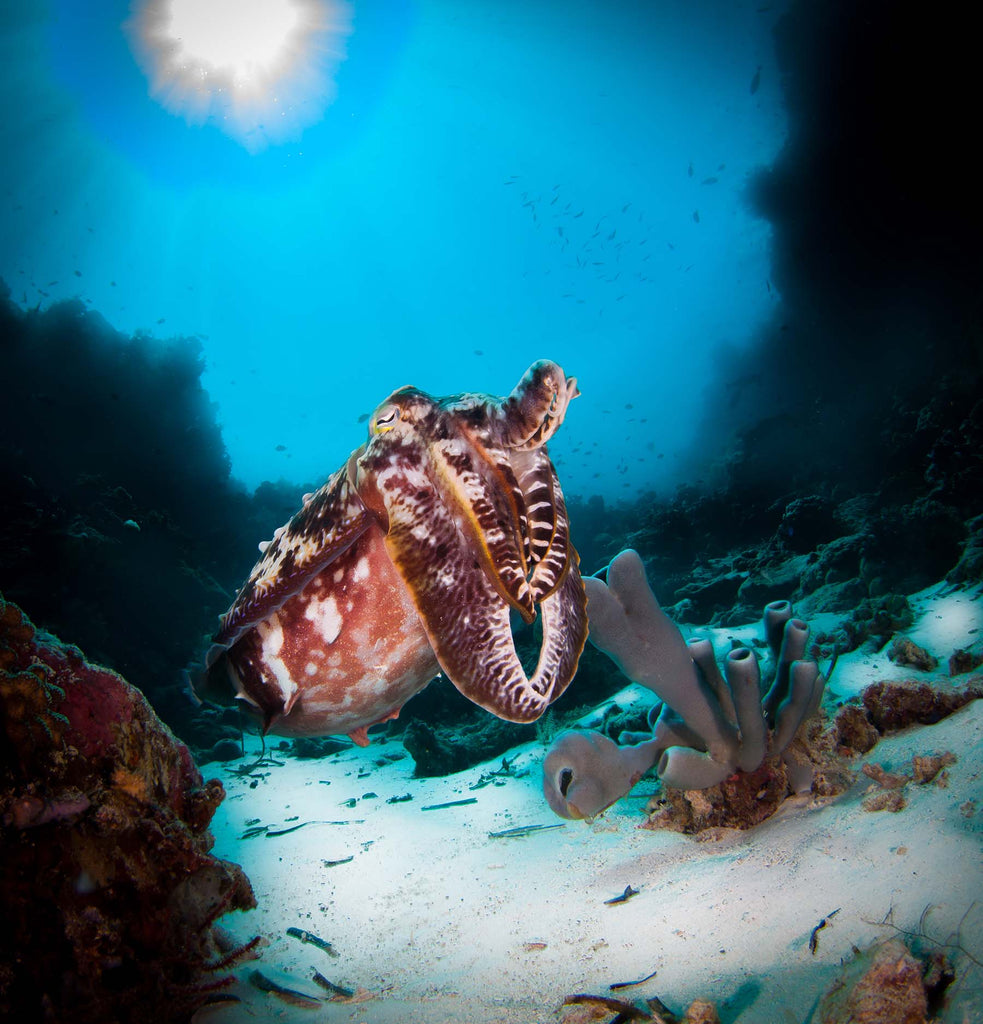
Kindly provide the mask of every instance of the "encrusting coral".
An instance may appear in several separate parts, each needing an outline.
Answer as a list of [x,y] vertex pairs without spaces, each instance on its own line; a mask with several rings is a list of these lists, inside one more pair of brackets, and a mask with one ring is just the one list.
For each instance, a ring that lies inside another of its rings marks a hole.
[[[764,625],[775,671],[768,689],[763,691],[757,657],[749,647],[737,647],[728,653],[721,674],[709,639],[696,639],[687,644],[675,624],[664,614],[649,586],[640,555],[630,549],[619,554],[606,569],[606,579],[586,578],[590,640],[613,659],[630,679],[653,690],[664,702],[653,724],[652,738],[621,747],[600,733],[575,730],[560,734],[544,760],[544,792],[554,812],[566,818],[592,818],[621,797],[655,764],[664,787],[693,790],[710,788],[739,772],[752,775],[769,759],[780,760],[785,783],[798,793],[810,789],[813,771],[807,759],[796,757],[789,747],[805,720],[819,708],[826,680],[813,660],[805,660],[808,626],[794,617],[789,602],[774,602],[765,608]],[[638,739],[637,733],[621,739]]]
[[0,889],[5,924],[0,934],[0,1015],[6,1019],[140,1022],[185,1020],[225,982],[219,971],[248,948],[222,954],[211,927],[224,912],[255,906],[249,881],[237,865],[214,858],[208,825],[225,792],[218,781],[204,782],[188,751],[158,719],[142,694],[115,673],[88,663],[80,651],[38,631],[17,606],[0,598]]

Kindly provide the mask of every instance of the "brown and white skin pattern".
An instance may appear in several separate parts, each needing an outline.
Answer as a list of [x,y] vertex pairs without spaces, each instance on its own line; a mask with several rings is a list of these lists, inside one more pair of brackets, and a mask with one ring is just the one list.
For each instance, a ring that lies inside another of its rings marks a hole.
[[[534,365],[505,399],[470,394],[437,400],[409,386],[394,392],[370,419],[370,440],[276,533],[225,617],[208,658],[210,674],[225,672],[239,699],[258,710],[266,731],[295,736],[347,732],[357,743],[367,743],[367,726],[395,716],[404,702],[442,670],[467,697],[504,719],[534,721],[572,680],[587,636],[586,600],[559,482],[543,445],[560,425],[577,386],[556,364],[543,360]],[[542,614],[543,636],[538,664],[530,677],[516,655],[510,627],[510,608],[529,621]]]

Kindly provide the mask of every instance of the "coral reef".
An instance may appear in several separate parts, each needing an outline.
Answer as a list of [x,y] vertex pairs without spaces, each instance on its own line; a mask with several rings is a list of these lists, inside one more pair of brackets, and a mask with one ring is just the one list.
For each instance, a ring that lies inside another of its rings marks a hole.
[[960,689],[940,689],[927,683],[879,681],[865,688],[856,704],[849,704],[838,710],[833,729],[838,748],[847,755],[862,754],[872,749],[881,735],[895,732],[915,724],[926,725],[935,724],[973,700],[983,698],[983,678],[973,677]]
[[647,583],[641,557],[630,549],[620,554],[606,570],[606,580],[585,578],[592,642],[611,656],[629,678],[653,690],[665,702],[653,726],[652,738],[636,745],[619,747],[600,735],[566,732],[555,741],[544,760],[544,791],[551,808],[563,817],[593,817],[626,793],[650,765],[655,764],[664,787],[688,790],[711,788],[738,772],[746,776],[755,793],[763,787],[758,772],[778,773],[776,787],[783,797],[789,786],[798,793],[810,789],[813,780],[810,760],[790,747],[804,721],[820,707],[825,681],[814,661],[805,660],[808,626],[793,616],[789,602],[774,602],[765,610],[765,631],[772,658],[773,680],[764,691],[754,650],[740,645],[729,652],[721,674],[710,641],[700,638],[687,644],[672,621],[664,614]]
[[888,655],[891,661],[901,666],[906,666],[928,672],[935,670],[938,665],[937,659],[927,651],[906,637],[896,636],[892,642]]
[[38,631],[17,606],[0,598],[0,856],[4,866],[0,882],[5,924],[0,941],[0,1015],[19,1020],[71,1020],[75,1022],[184,1021],[224,982],[219,970],[233,958],[216,946],[211,927],[219,914],[256,905],[249,882],[238,866],[212,857],[208,825],[225,792],[218,781],[203,782],[187,748],[160,722],[142,695],[117,674],[87,662],[80,651]]
[[823,998],[811,1020],[813,1024],[927,1024],[929,1000],[926,988],[926,967],[899,939],[889,939],[855,955]]

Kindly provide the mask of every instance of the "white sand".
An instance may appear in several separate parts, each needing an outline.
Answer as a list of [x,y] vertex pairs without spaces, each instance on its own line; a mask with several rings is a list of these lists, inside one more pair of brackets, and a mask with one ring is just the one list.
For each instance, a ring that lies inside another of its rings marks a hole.
[[[592,825],[567,821],[563,827],[519,838],[489,839],[489,832],[527,824],[558,824],[541,794],[541,746],[529,744],[509,754],[528,775],[470,790],[498,761],[438,781],[413,779],[411,757],[380,767],[376,760],[403,750],[399,743],[378,743],[318,761],[288,760],[256,785],[212,765],[229,792],[214,821],[217,855],[242,863],[253,884],[259,907],[251,913],[230,915],[223,923],[242,941],[258,933],[268,940],[260,959],[242,964],[234,992],[243,1002],[201,1011],[197,1019],[217,1024],[250,1020],[492,1024],[557,1022],[563,996],[581,992],[608,994],[608,985],[658,974],[643,986],[614,993],[625,1000],[656,995],[678,1012],[697,996],[714,999],[725,1024],[804,1022],[852,949],[894,933],[878,923],[892,910],[894,924],[914,931],[925,906],[934,904],[927,931],[944,941],[983,890],[983,701],[976,702],[936,726],[915,728],[883,741],[864,759],[901,771],[912,755],[952,750],[959,759],[948,771],[948,787],[909,785],[904,811],[868,813],[859,806],[870,784],[865,776],[832,805],[789,800],[777,816],[755,829],[712,842],[638,829],[650,781]],[[943,596],[939,587],[913,598],[920,618],[910,634],[944,661],[956,646],[981,645],[983,610],[979,594]],[[315,968],[331,981],[372,994],[370,1001],[300,1008],[257,990],[244,980],[256,968],[280,983],[315,996],[327,995],[309,980]],[[879,656],[857,652],[841,660],[831,686],[834,698],[855,692],[874,679],[913,677]],[[955,952],[959,981],[946,1021],[983,1021],[983,970]],[[251,818],[277,829],[317,818],[346,824],[312,824],[286,836],[239,839]],[[962,943],[983,961],[983,902],[962,924]],[[285,935],[287,927],[300,927],[334,943],[337,959]],[[839,909],[819,935],[815,955],[809,949],[810,933],[822,918]],[[471,797],[477,803],[423,812],[424,805]],[[603,905],[630,884],[641,892],[625,904]],[[327,868],[322,862],[350,857],[351,862]],[[412,802],[386,803],[410,792]]]

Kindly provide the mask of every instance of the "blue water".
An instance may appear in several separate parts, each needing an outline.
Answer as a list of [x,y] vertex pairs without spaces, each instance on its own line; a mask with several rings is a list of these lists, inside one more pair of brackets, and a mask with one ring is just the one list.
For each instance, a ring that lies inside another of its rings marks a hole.
[[769,229],[744,200],[748,177],[778,154],[786,131],[770,32],[784,5],[704,0],[575,2],[355,2],[333,101],[298,138],[252,152],[211,122],[195,126],[158,104],[121,28],[129,15],[127,3],[5,2],[0,19],[0,83],[4,100],[0,273],[24,308],[77,296],[125,334],[198,335],[208,358],[204,382],[216,404],[235,475],[251,487],[266,479],[321,481],[365,437],[363,417],[395,387],[411,382],[434,394],[508,391],[533,359],[551,357],[580,379],[582,393],[551,448],[567,492],[626,498],[650,486],[661,491],[693,473],[682,460],[702,412],[702,390],[722,363],[733,363],[779,300],[769,281]]

